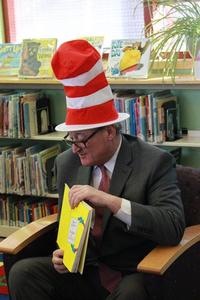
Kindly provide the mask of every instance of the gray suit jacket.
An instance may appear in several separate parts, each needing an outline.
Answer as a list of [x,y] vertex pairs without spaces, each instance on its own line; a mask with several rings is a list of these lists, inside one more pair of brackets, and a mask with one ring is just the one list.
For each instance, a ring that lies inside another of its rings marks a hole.
[[[185,227],[183,207],[177,183],[174,158],[168,153],[146,143],[135,137],[124,135],[111,180],[110,193],[117,196],[122,197],[131,201],[132,218],[132,222],[129,228],[121,221],[112,215],[112,214],[107,208],[104,214],[102,243],[101,246],[99,259],[111,266],[112,268],[127,272],[132,272],[138,263],[156,244],[165,245],[175,245],[180,241]],[[75,184],[89,184],[91,177],[92,167],[82,167],[78,156],[73,154],[71,150],[67,150],[59,155],[56,160],[56,168],[59,197],[59,206],[61,207],[63,193],[64,183],[67,183],[70,187]],[[87,256],[87,263],[95,260],[96,256],[93,251],[92,244],[90,240]]]

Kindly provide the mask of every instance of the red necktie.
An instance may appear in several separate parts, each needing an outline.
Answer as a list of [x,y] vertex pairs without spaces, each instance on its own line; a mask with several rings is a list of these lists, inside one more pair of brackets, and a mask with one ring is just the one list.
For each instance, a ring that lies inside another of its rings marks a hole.
[[[102,285],[105,288],[110,292],[111,292],[116,288],[119,283],[121,279],[121,273],[117,271],[111,269],[106,265],[100,262],[99,267],[99,272]],[[95,222],[94,227],[92,233],[97,243],[97,247],[99,247],[99,244],[101,240],[102,232],[102,228],[103,214],[104,208],[100,207],[96,207],[95,210]],[[99,166],[102,175],[99,187],[99,190],[101,190],[108,193],[110,184],[110,179],[105,166]]]
[[[95,220],[94,227],[92,233],[95,238],[95,239],[99,245],[99,243],[102,235],[102,225],[104,208],[102,207],[96,207],[95,210]],[[104,166],[99,166],[102,175],[100,183],[98,189],[102,191],[107,192],[109,191],[110,181],[110,179],[105,166],[103,165]]]

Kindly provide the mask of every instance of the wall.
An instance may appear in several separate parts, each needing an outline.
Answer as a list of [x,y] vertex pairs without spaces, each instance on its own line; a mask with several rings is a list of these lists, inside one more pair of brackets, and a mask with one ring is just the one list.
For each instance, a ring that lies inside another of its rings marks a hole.
[[[191,90],[189,89],[184,89],[180,90],[177,90],[173,92],[178,95],[180,104],[180,118],[181,116],[180,122],[182,127],[186,127],[190,130],[200,130],[200,89]],[[183,164],[191,166],[200,168],[200,148],[183,148],[182,151],[182,162]]]
[[4,42],[4,25],[3,21],[2,6],[2,0],[0,0],[0,42]]

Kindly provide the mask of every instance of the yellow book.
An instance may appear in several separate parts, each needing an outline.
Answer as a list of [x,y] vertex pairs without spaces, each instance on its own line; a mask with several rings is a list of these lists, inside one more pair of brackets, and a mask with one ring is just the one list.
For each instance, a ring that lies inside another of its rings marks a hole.
[[84,266],[85,259],[90,229],[92,217],[92,208],[88,204],[83,201],[81,201],[77,208],[71,209],[68,196],[69,188],[66,184],[65,187],[60,218],[57,239],[57,243],[60,249],[64,250],[63,262],[67,269],[71,272],[79,272],[82,274]]

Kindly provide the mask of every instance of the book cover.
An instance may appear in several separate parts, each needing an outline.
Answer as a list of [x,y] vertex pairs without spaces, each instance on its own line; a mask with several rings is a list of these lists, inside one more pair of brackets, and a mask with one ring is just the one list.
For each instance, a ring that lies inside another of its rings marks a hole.
[[38,164],[40,177],[41,179],[39,183],[43,195],[48,192],[52,190],[54,183],[55,185],[55,179],[53,171],[49,166],[49,162],[52,166],[53,167],[53,163],[56,157],[60,152],[61,154],[61,146],[60,144],[56,144],[43,150],[38,153],[38,160],[37,158]]
[[0,44],[0,76],[17,76],[18,74],[20,62],[21,52],[22,47],[21,44],[7,43],[4,43]]
[[42,151],[44,146],[41,144],[35,144],[37,145],[33,145],[25,149],[26,157],[26,171],[25,175],[26,179],[25,192],[28,196],[29,195],[35,190],[35,180],[34,182],[35,176],[32,177],[33,172],[34,170],[32,164],[32,160],[31,156],[38,152]]
[[172,95],[171,96],[169,95],[168,97],[158,98],[157,103],[158,122],[158,129],[159,133],[158,142],[162,142],[166,141],[167,136],[166,131],[166,108],[164,108],[169,106],[167,105],[172,105],[176,107],[177,103],[177,97]]
[[157,102],[158,104],[159,99],[163,99],[167,98],[171,96],[171,92],[168,90],[160,90],[162,91],[157,91],[152,93],[151,95],[152,99],[151,100],[152,110],[153,128],[153,133],[154,137],[153,139],[156,143],[160,141],[160,131],[159,127],[158,112],[158,107]]
[[165,121],[165,131],[166,141],[173,141],[181,137],[180,128],[180,123],[179,125],[180,120],[179,111],[179,105],[177,102],[173,101],[170,101],[163,105],[163,106]]
[[53,156],[46,160],[46,167],[45,165],[46,173],[47,187],[48,193],[53,193],[57,192],[56,176],[54,170],[54,163],[57,156],[56,154],[55,156]]
[[45,94],[41,94],[39,91],[32,92],[32,93],[27,91],[27,92],[22,95],[21,98],[20,104],[23,112],[23,130],[22,135],[24,135],[24,137],[30,137],[35,135],[47,133],[49,131],[50,121],[50,116],[49,99]]
[[71,272],[79,272],[82,274],[83,271],[89,234],[91,224],[92,214],[92,208],[88,204],[83,201],[75,208],[71,209],[68,196],[69,188],[66,184],[64,193],[62,206],[60,218],[57,238],[57,242],[60,249],[64,250],[63,262],[67,269]]
[[151,45],[149,39],[143,39],[139,40],[135,39],[117,39],[111,41],[111,50],[109,59],[110,71],[111,76],[117,77],[120,76],[124,77],[141,78],[148,78],[148,72],[150,57]]
[[147,124],[146,107],[146,95],[142,95],[138,97],[139,99],[139,122],[140,130],[140,134],[138,135],[142,140],[147,141]]
[[103,48],[104,36],[84,36],[80,38],[86,40],[100,53],[101,55],[102,53]]
[[110,77],[110,69],[109,62],[110,48],[103,48],[102,53],[102,59],[103,69],[106,76],[106,77]]
[[49,98],[45,95],[41,95],[37,100],[36,105],[37,123],[38,134],[43,134],[48,132],[49,131],[50,121],[50,111]]
[[55,38],[48,38],[44,39],[24,39],[22,45],[22,51],[20,63],[19,73],[19,77],[22,78],[52,78],[53,76],[53,72],[51,66],[51,60],[54,53],[56,49],[57,43],[57,39]]

